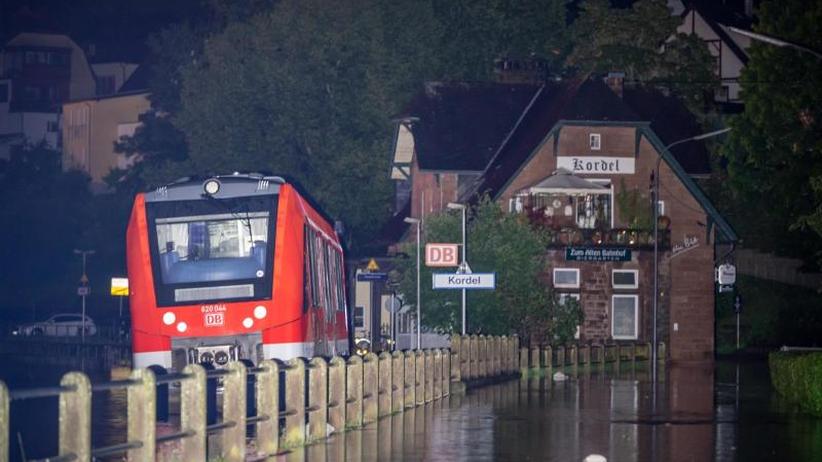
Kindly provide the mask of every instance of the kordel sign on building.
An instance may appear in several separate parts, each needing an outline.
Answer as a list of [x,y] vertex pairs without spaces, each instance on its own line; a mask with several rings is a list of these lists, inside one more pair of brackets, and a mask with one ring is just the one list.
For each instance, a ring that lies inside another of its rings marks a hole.
[[614,157],[592,156],[559,156],[557,159],[557,167],[566,169],[575,174],[635,174],[635,159],[631,157]]
[[566,261],[630,261],[632,256],[630,249],[626,248],[582,247],[566,247],[566,253],[565,257]]

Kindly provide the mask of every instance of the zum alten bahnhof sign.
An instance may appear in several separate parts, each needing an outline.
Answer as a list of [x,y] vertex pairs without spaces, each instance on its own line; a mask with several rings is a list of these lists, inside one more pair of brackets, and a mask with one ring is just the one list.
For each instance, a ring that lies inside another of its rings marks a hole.
[[619,247],[566,247],[565,261],[591,261],[595,262],[608,261],[630,261],[632,257],[631,249]]

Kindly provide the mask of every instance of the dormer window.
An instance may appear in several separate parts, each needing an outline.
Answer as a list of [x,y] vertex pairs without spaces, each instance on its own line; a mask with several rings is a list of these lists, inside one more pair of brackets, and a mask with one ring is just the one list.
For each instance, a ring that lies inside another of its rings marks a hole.
[[601,150],[601,134],[596,133],[592,133],[590,134],[589,135],[589,146],[591,150],[597,150],[595,151]]

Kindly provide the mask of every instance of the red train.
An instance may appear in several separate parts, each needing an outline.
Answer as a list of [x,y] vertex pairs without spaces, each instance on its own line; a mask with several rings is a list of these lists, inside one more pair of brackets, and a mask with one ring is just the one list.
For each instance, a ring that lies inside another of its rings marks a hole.
[[178,370],[190,363],[208,363],[218,368],[233,360],[287,359],[300,356],[347,354],[349,349],[349,320],[346,298],[343,250],[333,225],[294,186],[281,178],[251,174],[235,174],[198,180],[186,178],[136,197],[127,230],[127,263],[129,280],[134,367],[160,366]]

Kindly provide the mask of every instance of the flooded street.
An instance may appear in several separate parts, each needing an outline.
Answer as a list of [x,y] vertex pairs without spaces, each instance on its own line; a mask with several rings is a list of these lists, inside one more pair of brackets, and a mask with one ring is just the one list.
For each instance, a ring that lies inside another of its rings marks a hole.
[[567,381],[556,382],[544,377],[519,380],[471,391],[465,396],[457,396],[385,419],[360,431],[335,436],[327,442],[290,454],[287,460],[306,460],[505,461],[581,461],[589,454],[601,454],[611,461],[720,461],[819,460],[822,456],[822,420],[798,414],[772,391],[764,362],[728,363],[718,362],[715,369],[695,367],[668,367],[658,388],[656,405],[647,365],[623,366],[618,372],[581,369]]
[[[822,419],[800,414],[772,391],[766,365],[763,361],[747,362],[717,362],[714,368],[676,366],[664,368],[655,394],[646,363],[624,364],[618,369],[566,369],[568,380],[556,382],[545,376],[522,379],[477,389],[382,419],[359,430],[332,436],[329,440],[292,452],[278,459],[293,461],[393,460],[404,461],[582,461],[588,454],[601,454],[611,461],[758,461],[781,460],[806,461],[822,459]],[[56,449],[56,399],[18,401],[12,404],[11,460],[21,460],[17,435],[19,430],[28,458],[51,456]],[[124,398],[123,394],[102,393],[93,397],[93,446],[99,446],[125,441]]]

